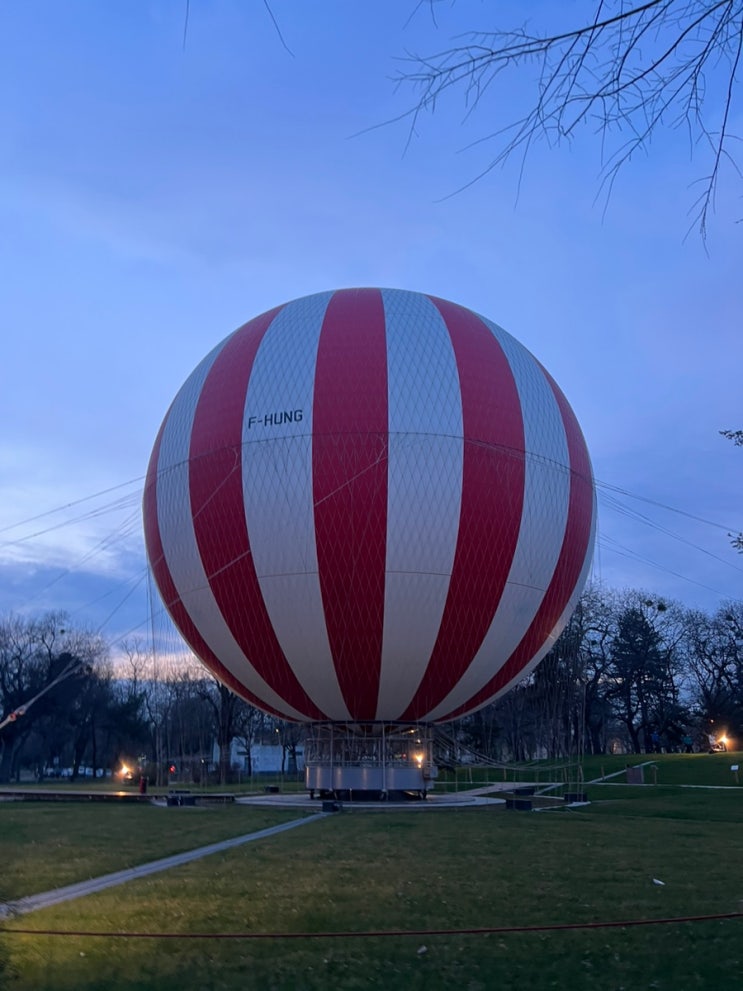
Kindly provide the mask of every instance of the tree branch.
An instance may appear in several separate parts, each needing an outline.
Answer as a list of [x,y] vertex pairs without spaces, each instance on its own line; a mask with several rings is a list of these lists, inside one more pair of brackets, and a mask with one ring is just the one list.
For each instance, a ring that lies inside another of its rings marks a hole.
[[[618,172],[638,150],[646,148],[655,132],[664,126],[687,125],[693,150],[700,140],[708,146],[711,160],[703,191],[692,207],[704,240],[724,158],[734,164],[728,145],[733,137],[729,131],[743,46],[743,0],[655,0],[636,6],[627,6],[624,0],[614,0],[619,9],[610,16],[604,16],[607,0],[599,0],[591,21],[567,32],[544,36],[519,30],[470,33],[469,41],[428,56],[408,53],[402,61],[410,65],[397,76],[398,85],[411,84],[419,90],[415,103],[395,120],[409,120],[408,144],[415,135],[423,112],[435,113],[439,100],[458,89],[462,94],[466,120],[482,107],[506,72],[537,64],[534,101],[524,115],[489,131],[466,147],[494,141],[500,146],[487,164],[457,192],[479,180],[518,151],[524,160],[534,140],[545,139],[550,145],[572,140],[579,126],[595,121],[601,136],[601,187],[609,192]],[[613,135],[629,131],[629,137],[616,146]],[[491,113],[494,118],[501,116],[502,107],[496,104]]]

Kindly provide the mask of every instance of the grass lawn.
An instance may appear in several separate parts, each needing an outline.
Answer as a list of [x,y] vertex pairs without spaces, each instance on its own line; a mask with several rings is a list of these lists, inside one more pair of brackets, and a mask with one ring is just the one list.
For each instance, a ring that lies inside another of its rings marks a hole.
[[[740,987],[743,966],[743,919],[646,927],[500,934],[238,940],[188,939],[193,933],[301,933],[536,925],[695,916],[743,910],[743,789],[697,790],[662,784],[657,787],[589,786],[590,806],[529,814],[476,808],[423,812],[343,812],[281,835],[10,922],[8,928],[170,933],[177,937],[148,940],[7,934],[1,940],[5,984],[19,991],[77,989],[287,989],[365,988],[488,991],[492,988],[683,991]],[[147,812],[162,813],[175,845],[142,855],[139,861],[249,830],[239,808],[165,810],[101,806],[78,807],[44,806],[50,818],[29,827],[42,810],[33,806],[0,807],[3,861],[19,856],[33,864],[30,836],[40,848],[55,836],[98,868],[101,848],[128,831],[148,832]],[[96,825],[83,834],[68,812],[96,815]],[[10,832],[2,824],[7,810],[19,817]]]
[[[583,762],[583,775],[586,781],[623,770],[627,767],[647,763],[644,773],[645,783],[678,784],[736,787],[739,782],[743,782],[743,752],[709,754],[705,753],[691,754],[651,754],[601,757],[586,757]],[[737,777],[730,767],[736,765],[740,768]],[[653,764],[657,770],[653,772]]]
[[144,804],[112,806],[95,803],[13,803],[0,803],[0,901],[7,901],[134,866],[224,839],[248,833],[298,817],[296,810],[258,809],[236,805],[187,808],[165,808]]
[[[444,771],[437,782],[436,790],[450,792],[486,785],[491,782],[536,783],[560,782],[573,789],[586,782],[606,776],[618,775],[611,780],[625,781],[623,774],[628,766],[647,765],[644,770],[645,782],[649,784],[689,784],[714,786],[736,786],[740,781],[743,788],[743,752],[712,754],[643,754],[586,756],[579,762],[578,758],[567,758],[562,761],[534,761],[527,764],[502,767],[458,767],[455,772]],[[737,777],[729,768],[737,764],[740,769]]]

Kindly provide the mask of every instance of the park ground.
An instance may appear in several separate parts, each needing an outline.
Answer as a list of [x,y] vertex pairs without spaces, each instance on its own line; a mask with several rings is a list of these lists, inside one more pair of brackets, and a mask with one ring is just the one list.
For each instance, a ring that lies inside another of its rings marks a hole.
[[[743,787],[732,770],[743,754],[648,756],[643,785],[626,785],[625,757],[585,761],[584,783],[590,804],[529,812],[505,811],[503,805],[365,811],[347,808],[297,828],[67,903],[5,920],[0,937],[0,987],[25,991],[157,989],[416,989],[565,988],[601,991],[728,989],[740,986],[743,956]],[[147,804],[5,802],[0,804],[1,901],[6,902],[302,817],[303,811],[238,804],[178,808]],[[522,781],[551,773],[532,765],[521,772]]]

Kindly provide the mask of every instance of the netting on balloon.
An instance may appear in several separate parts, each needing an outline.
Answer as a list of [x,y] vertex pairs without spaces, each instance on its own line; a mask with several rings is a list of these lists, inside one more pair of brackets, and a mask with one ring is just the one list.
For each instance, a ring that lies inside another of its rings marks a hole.
[[[533,536],[522,544],[518,595],[535,597],[543,593],[549,574],[537,575],[547,535],[559,527],[554,508],[567,486],[568,468],[511,451],[492,451],[477,445],[484,477],[497,499],[474,502],[470,515],[471,539],[453,549],[454,540],[442,540],[442,520],[456,518],[461,509],[462,441],[456,438],[413,435],[367,437],[362,447],[352,434],[314,440],[313,465],[324,474],[326,488],[317,496],[308,481],[307,436],[246,444],[239,470],[253,480],[242,484],[251,497],[208,535],[213,571],[202,573],[201,588],[181,588],[187,597],[218,581],[229,592],[219,600],[219,610],[244,656],[226,659],[237,672],[277,654],[276,633],[288,671],[283,676],[264,663],[264,676],[278,694],[291,691],[289,663],[302,653],[308,678],[303,683],[311,700],[324,697],[322,688],[311,684],[315,656],[330,653],[349,715],[374,719],[377,710],[352,711],[359,698],[378,702],[382,640],[392,613],[397,617],[396,641],[387,643],[387,657],[394,655],[395,667],[387,663],[388,697],[398,689],[418,690],[421,714],[435,704],[466,668],[479,645],[472,628],[486,628],[504,591],[512,584],[512,556],[523,530]],[[529,507],[503,496],[504,476],[532,461],[527,471],[539,478]],[[427,656],[421,657],[421,644],[427,635],[430,650],[445,617],[450,624],[446,649],[440,647],[440,684],[425,685]],[[404,511],[391,520],[390,489],[395,487],[390,452],[403,465],[399,499]],[[236,459],[219,457],[212,481],[215,492],[225,485],[224,472],[238,472]],[[461,576],[457,608],[444,617],[451,579],[458,567]],[[249,559],[257,584],[250,596],[237,577]],[[501,660],[496,646],[482,662],[494,671]],[[504,575],[502,592],[493,591],[492,575],[498,569]],[[323,623],[317,621],[317,593],[313,602],[309,587],[319,588]],[[421,630],[420,616],[428,617],[428,632]],[[398,718],[399,706],[382,717]],[[324,513],[318,537],[318,511]],[[332,564],[320,579],[321,565]],[[198,468],[212,470],[204,458]],[[236,540],[234,526],[245,530]],[[439,610],[438,625],[429,621]],[[318,669],[317,681],[329,674]],[[376,505],[378,518],[368,510]],[[394,585],[394,596],[384,595]]]

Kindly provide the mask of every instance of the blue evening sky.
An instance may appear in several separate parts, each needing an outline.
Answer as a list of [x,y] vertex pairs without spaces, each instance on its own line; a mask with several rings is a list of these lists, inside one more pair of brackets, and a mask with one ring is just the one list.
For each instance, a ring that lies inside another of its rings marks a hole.
[[[729,548],[727,529],[743,527],[743,452],[718,435],[721,428],[743,428],[741,373],[742,206],[733,169],[724,170],[705,248],[688,214],[709,164],[680,129],[665,131],[621,173],[607,205],[598,198],[601,146],[589,125],[570,148],[533,147],[520,183],[516,160],[453,196],[488,163],[493,148],[472,141],[508,121],[529,100],[529,73],[514,76],[469,118],[456,92],[420,121],[411,141],[407,122],[378,127],[413,105],[414,90],[393,84],[404,51],[436,52],[466,29],[556,23],[556,5],[545,2],[446,2],[430,7],[412,0],[270,0],[282,36],[260,0],[5,0],[0,9],[0,309],[3,346],[0,397],[0,613],[68,609],[76,621],[115,637],[147,630],[148,593],[139,508],[143,476],[158,426],[176,391],[199,360],[235,327],[270,307],[313,291],[372,284],[412,289],[448,297],[495,320],[527,346],[559,382],[584,429],[599,486],[599,535],[593,576],[613,588],[637,587],[708,610],[743,593],[743,557]],[[594,7],[590,0],[560,4],[560,25],[572,25]],[[740,104],[730,130],[743,133]]]

